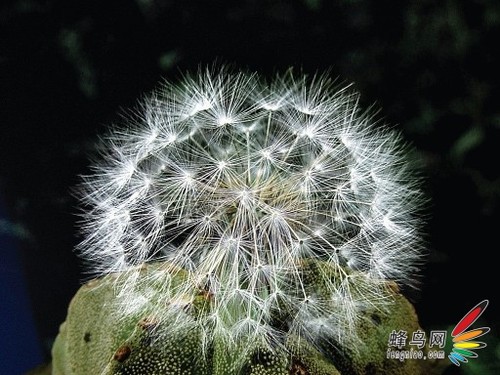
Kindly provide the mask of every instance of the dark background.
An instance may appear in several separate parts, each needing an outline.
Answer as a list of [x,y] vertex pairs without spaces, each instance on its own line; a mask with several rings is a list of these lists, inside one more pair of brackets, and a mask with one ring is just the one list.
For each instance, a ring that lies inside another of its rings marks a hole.
[[[96,140],[111,122],[119,120],[118,110],[132,106],[139,96],[155,87],[162,77],[176,80],[182,72],[217,59],[270,76],[293,65],[311,73],[331,68],[331,75],[356,84],[355,88],[362,93],[362,106],[381,106],[380,118],[401,130],[408,141],[412,142],[424,164],[425,188],[431,200],[425,231],[430,255],[422,274],[420,292],[408,294],[416,306],[424,330],[449,328],[477,303],[486,298],[491,302],[481,322],[493,329],[484,339],[490,346],[480,351],[478,358],[459,368],[450,368],[448,373],[493,374],[500,366],[498,277],[500,270],[494,257],[499,250],[500,216],[500,132],[499,71],[500,3],[496,0],[424,0],[402,1],[368,0],[239,0],[235,1],[197,0],[78,0],[3,1],[0,10],[0,198],[5,210],[0,222],[0,234],[9,244],[0,248],[0,272],[10,276],[6,254],[11,247],[17,249],[25,287],[36,328],[38,348],[48,360],[51,344],[66,313],[67,306],[84,276],[73,249],[78,240],[76,228],[76,202],[70,192],[81,174],[87,172],[88,157]],[[38,355],[30,358],[22,344],[12,349],[12,337],[1,337],[3,344],[23,356],[26,367],[43,359]],[[4,354],[0,354],[0,373],[15,373]],[[10,317],[1,315],[1,324],[8,326]],[[0,285],[8,292],[13,285]]]

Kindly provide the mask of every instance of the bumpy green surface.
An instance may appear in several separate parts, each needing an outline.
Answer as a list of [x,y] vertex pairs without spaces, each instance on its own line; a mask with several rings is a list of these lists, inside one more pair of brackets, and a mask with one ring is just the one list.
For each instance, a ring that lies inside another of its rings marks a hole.
[[[270,353],[257,347],[242,366],[237,366],[223,344],[215,342],[204,354],[199,344],[201,332],[195,327],[183,333],[169,334],[168,324],[160,324],[153,317],[155,286],[150,288],[151,301],[122,317],[116,295],[116,281],[119,275],[110,275],[101,279],[95,280],[81,287],[70,304],[67,319],[61,326],[59,334],[53,347],[53,375],[86,375],[90,374],[113,375],[177,374],[182,375],[228,375],[233,374],[256,375],[314,375],[383,374],[410,375],[439,373],[442,363],[419,360],[409,360],[402,362],[392,359],[386,359],[387,345],[390,332],[395,329],[413,332],[419,328],[416,314],[411,304],[395,290],[392,292],[394,301],[388,313],[368,310],[359,327],[359,344],[340,346],[333,343],[319,344],[321,351],[302,339],[295,337],[288,337],[286,344],[289,353]],[[162,265],[155,264],[144,267],[141,273],[145,274]],[[181,272],[176,278],[184,277]]]

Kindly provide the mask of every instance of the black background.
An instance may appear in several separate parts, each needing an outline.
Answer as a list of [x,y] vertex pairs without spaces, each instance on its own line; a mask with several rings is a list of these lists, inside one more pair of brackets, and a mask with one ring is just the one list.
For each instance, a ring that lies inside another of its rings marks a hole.
[[485,339],[490,345],[475,361],[483,368],[465,365],[448,373],[490,371],[498,364],[498,280],[499,268],[494,256],[500,249],[498,238],[500,230],[500,135],[499,68],[500,7],[498,0],[398,1],[372,0],[300,0],[291,1],[241,0],[235,1],[171,0],[45,1],[21,0],[3,2],[0,14],[0,192],[6,200],[9,220],[24,231],[18,238],[40,340],[48,359],[50,346],[65,315],[68,304],[84,275],[72,248],[77,244],[76,203],[70,192],[81,174],[87,172],[88,157],[99,134],[118,118],[117,112],[134,104],[136,99],[156,86],[161,77],[176,80],[182,72],[218,60],[270,76],[293,65],[310,73],[331,69],[331,75],[356,84],[365,108],[374,103],[382,109],[379,117],[401,130],[424,163],[425,188],[431,200],[425,231],[430,255],[422,272],[420,292],[409,293],[425,330],[446,328],[454,324],[474,305],[486,297],[491,302],[483,321],[493,329]]

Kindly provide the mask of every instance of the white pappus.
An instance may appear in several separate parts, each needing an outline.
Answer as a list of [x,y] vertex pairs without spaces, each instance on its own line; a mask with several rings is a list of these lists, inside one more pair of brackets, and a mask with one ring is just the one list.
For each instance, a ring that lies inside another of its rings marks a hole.
[[[163,300],[157,302],[156,316],[160,319],[175,319],[177,328],[193,324],[205,328],[204,345],[210,345],[216,338],[242,349],[249,341],[272,349],[290,335],[299,335],[314,343],[324,336],[340,342],[353,339],[357,320],[365,306],[383,306],[387,297],[384,289],[388,280],[401,284],[412,284],[422,257],[418,212],[423,201],[419,180],[405,161],[406,147],[397,133],[373,122],[370,114],[359,109],[357,93],[348,86],[339,87],[325,75],[309,77],[288,72],[268,82],[254,74],[221,68],[201,70],[195,75],[187,75],[177,84],[165,83],[140,103],[123,126],[114,128],[104,139],[102,156],[93,166],[93,173],[84,177],[79,194],[84,212],[82,224],[83,239],[77,250],[95,275],[124,272],[117,285],[123,300],[123,313],[131,312],[148,302],[147,288],[138,288],[138,270],[143,263],[161,260],[168,266],[164,270],[149,274],[152,283],[161,284]],[[191,318],[185,311],[201,288],[210,298],[210,309]],[[173,277],[180,269],[187,274],[183,282],[173,282]]]

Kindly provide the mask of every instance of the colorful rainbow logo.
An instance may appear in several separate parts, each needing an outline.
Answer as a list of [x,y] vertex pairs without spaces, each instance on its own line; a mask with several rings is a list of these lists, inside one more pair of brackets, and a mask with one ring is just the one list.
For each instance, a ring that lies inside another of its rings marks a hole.
[[460,367],[460,362],[467,363],[469,358],[477,358],[478,354],[474,350],[485,348],[488,345],[484,342],[470,341],[486,334],[490,331],[490,327],[484,327],[473,329],[466,331],[482,314],[488,305],[489,301],[487,300],[483,300],[470,310],[460,321],[453,330],[451,334],[453,338],[453,348],[448,357],[453,364]]

